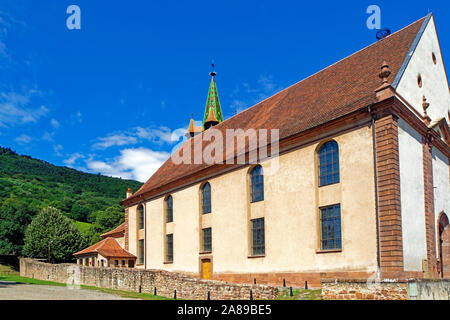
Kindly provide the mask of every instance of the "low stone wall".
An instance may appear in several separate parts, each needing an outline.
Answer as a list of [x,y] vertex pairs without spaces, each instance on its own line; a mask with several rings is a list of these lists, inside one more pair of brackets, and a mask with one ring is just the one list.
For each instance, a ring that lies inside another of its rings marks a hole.
[[71,284],[77,284],[129,291],[139,292],[139,291],[153,294],[156,287],[158,296],[173,297],[176,289],[177,298],[183,299],[202,300],[206,300],[210,291],[210,299],[216,300],[249,299],[251,290],[253,299],[273,299],[277,297],[279,290],[275,287],[259,285],[239,284],[233,284],[221,281],[207,280],[198,279],[179,273],[160,270],[147,270],[118,268],[96,267],[79,266],[74,264],[48,264],[30,259],[22,258],[20,261],[20,276]]
[[409,289],[410,299],[415,300],[450,300],[450,279],[440,280],[418,280],[409,283]]
[[393,280],[388,279],[377,282],[372,282],[365,280],[356,280],[343,279],[339,280],[326,280],[322,281],[322,296],[324,300],[450,300],[450,280],[436,279],[437,280],[429,279]]
[[379,283],[368,283],[367,280],[326,280],[322,282],[322,296],[324,300],[408,300],[408,282],[399,282],[383,281]]

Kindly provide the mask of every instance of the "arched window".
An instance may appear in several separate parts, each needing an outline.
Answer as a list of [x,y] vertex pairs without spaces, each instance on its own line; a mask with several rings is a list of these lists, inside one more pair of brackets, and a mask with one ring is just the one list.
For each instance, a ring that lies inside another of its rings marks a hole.
[[138,208],[139,227],[139,229],[144,229],[144,209],[142,205],[141,204]]
[[324,186],[336,183],[339,183],[340,179],[339,174],[339,155],[338,144],[334,141],[329,141],[322,146],[318,152],[319,156],[319,174],[320,186]]
[[165,201],[166,213],[166,223],[173,222],[173,201],[172,196],[169,195],[166,199]]
[[262,167],[259,165],[255,167],[251,171],[250,175],[251,179],[251,196],[252,202],[255,202],[264,200],[264,180],[263,171]]
[[202,188],[202,209],[203,214],[211,213],[211,187],[209,183],[207,182]]

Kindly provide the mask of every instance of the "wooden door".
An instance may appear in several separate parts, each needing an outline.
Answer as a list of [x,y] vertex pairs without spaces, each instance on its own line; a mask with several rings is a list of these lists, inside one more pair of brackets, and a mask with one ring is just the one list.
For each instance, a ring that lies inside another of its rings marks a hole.
[[202,278],[205,279],[210,279],[211,277],[211,261],[209,260],[203,260],[202,263]]

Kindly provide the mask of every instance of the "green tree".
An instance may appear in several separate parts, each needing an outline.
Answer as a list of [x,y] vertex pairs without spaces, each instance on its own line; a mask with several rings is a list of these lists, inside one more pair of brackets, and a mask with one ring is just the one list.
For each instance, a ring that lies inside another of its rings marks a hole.
[[26,202],[16,198],[10,198],[3,201],[0,205],[0,254],[8,254],[19,255],[24,244],[24,237],[26,228],[34,216],[38,213],[37,209]]
[[68,262],[74,260],[73,253],[77,252],[85,246],[85,242],[81,234],[73,223],[57,209],[49,207],[42,210],[33,220],[26,230],[23,251],[23,255],[34,258],[43,258],[48,256],[48,248],[50,243],[51,259],[57,262]]
[[124,220],[124,208],[120,205],[113,205],[104,210],[98,211],[95,214],[95,220],[94,225],[98,228],[100,232],[106,232],[116,227],[121,224]]

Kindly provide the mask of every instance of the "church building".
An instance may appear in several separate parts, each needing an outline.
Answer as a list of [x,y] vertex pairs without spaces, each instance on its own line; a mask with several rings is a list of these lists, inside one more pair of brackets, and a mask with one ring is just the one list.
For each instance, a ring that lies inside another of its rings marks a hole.
[[223,119],[214,70],[212,74],[202,126],[196,127],[192,118],[181,150],[194,150],[196,145],[207,147],[209,142],[204,137],[210,133],[237,130],[244,134],[245,148],[238,147],[222,152],[227,160],[243,155],[249,160],[252,147],[246,134],[252,130],[278,130],[277,146],[272,139],[267,148],[272,152],[278,150],[276,157],[258,157],[257,162],[191,163],[175,163],[171,156],[135,194],[129,191],[125,200],[124,249],[137,257],[136,267],[181,272],[202,278],[244,283],[286,284],[300,287],[306,281],[313,286],[319,286],[322,279],[347,278],[374,278],[377,273],[383,278],[450,278],[450,129],[450,91],[433,15],[425,17],[241,112],[228,119]]

